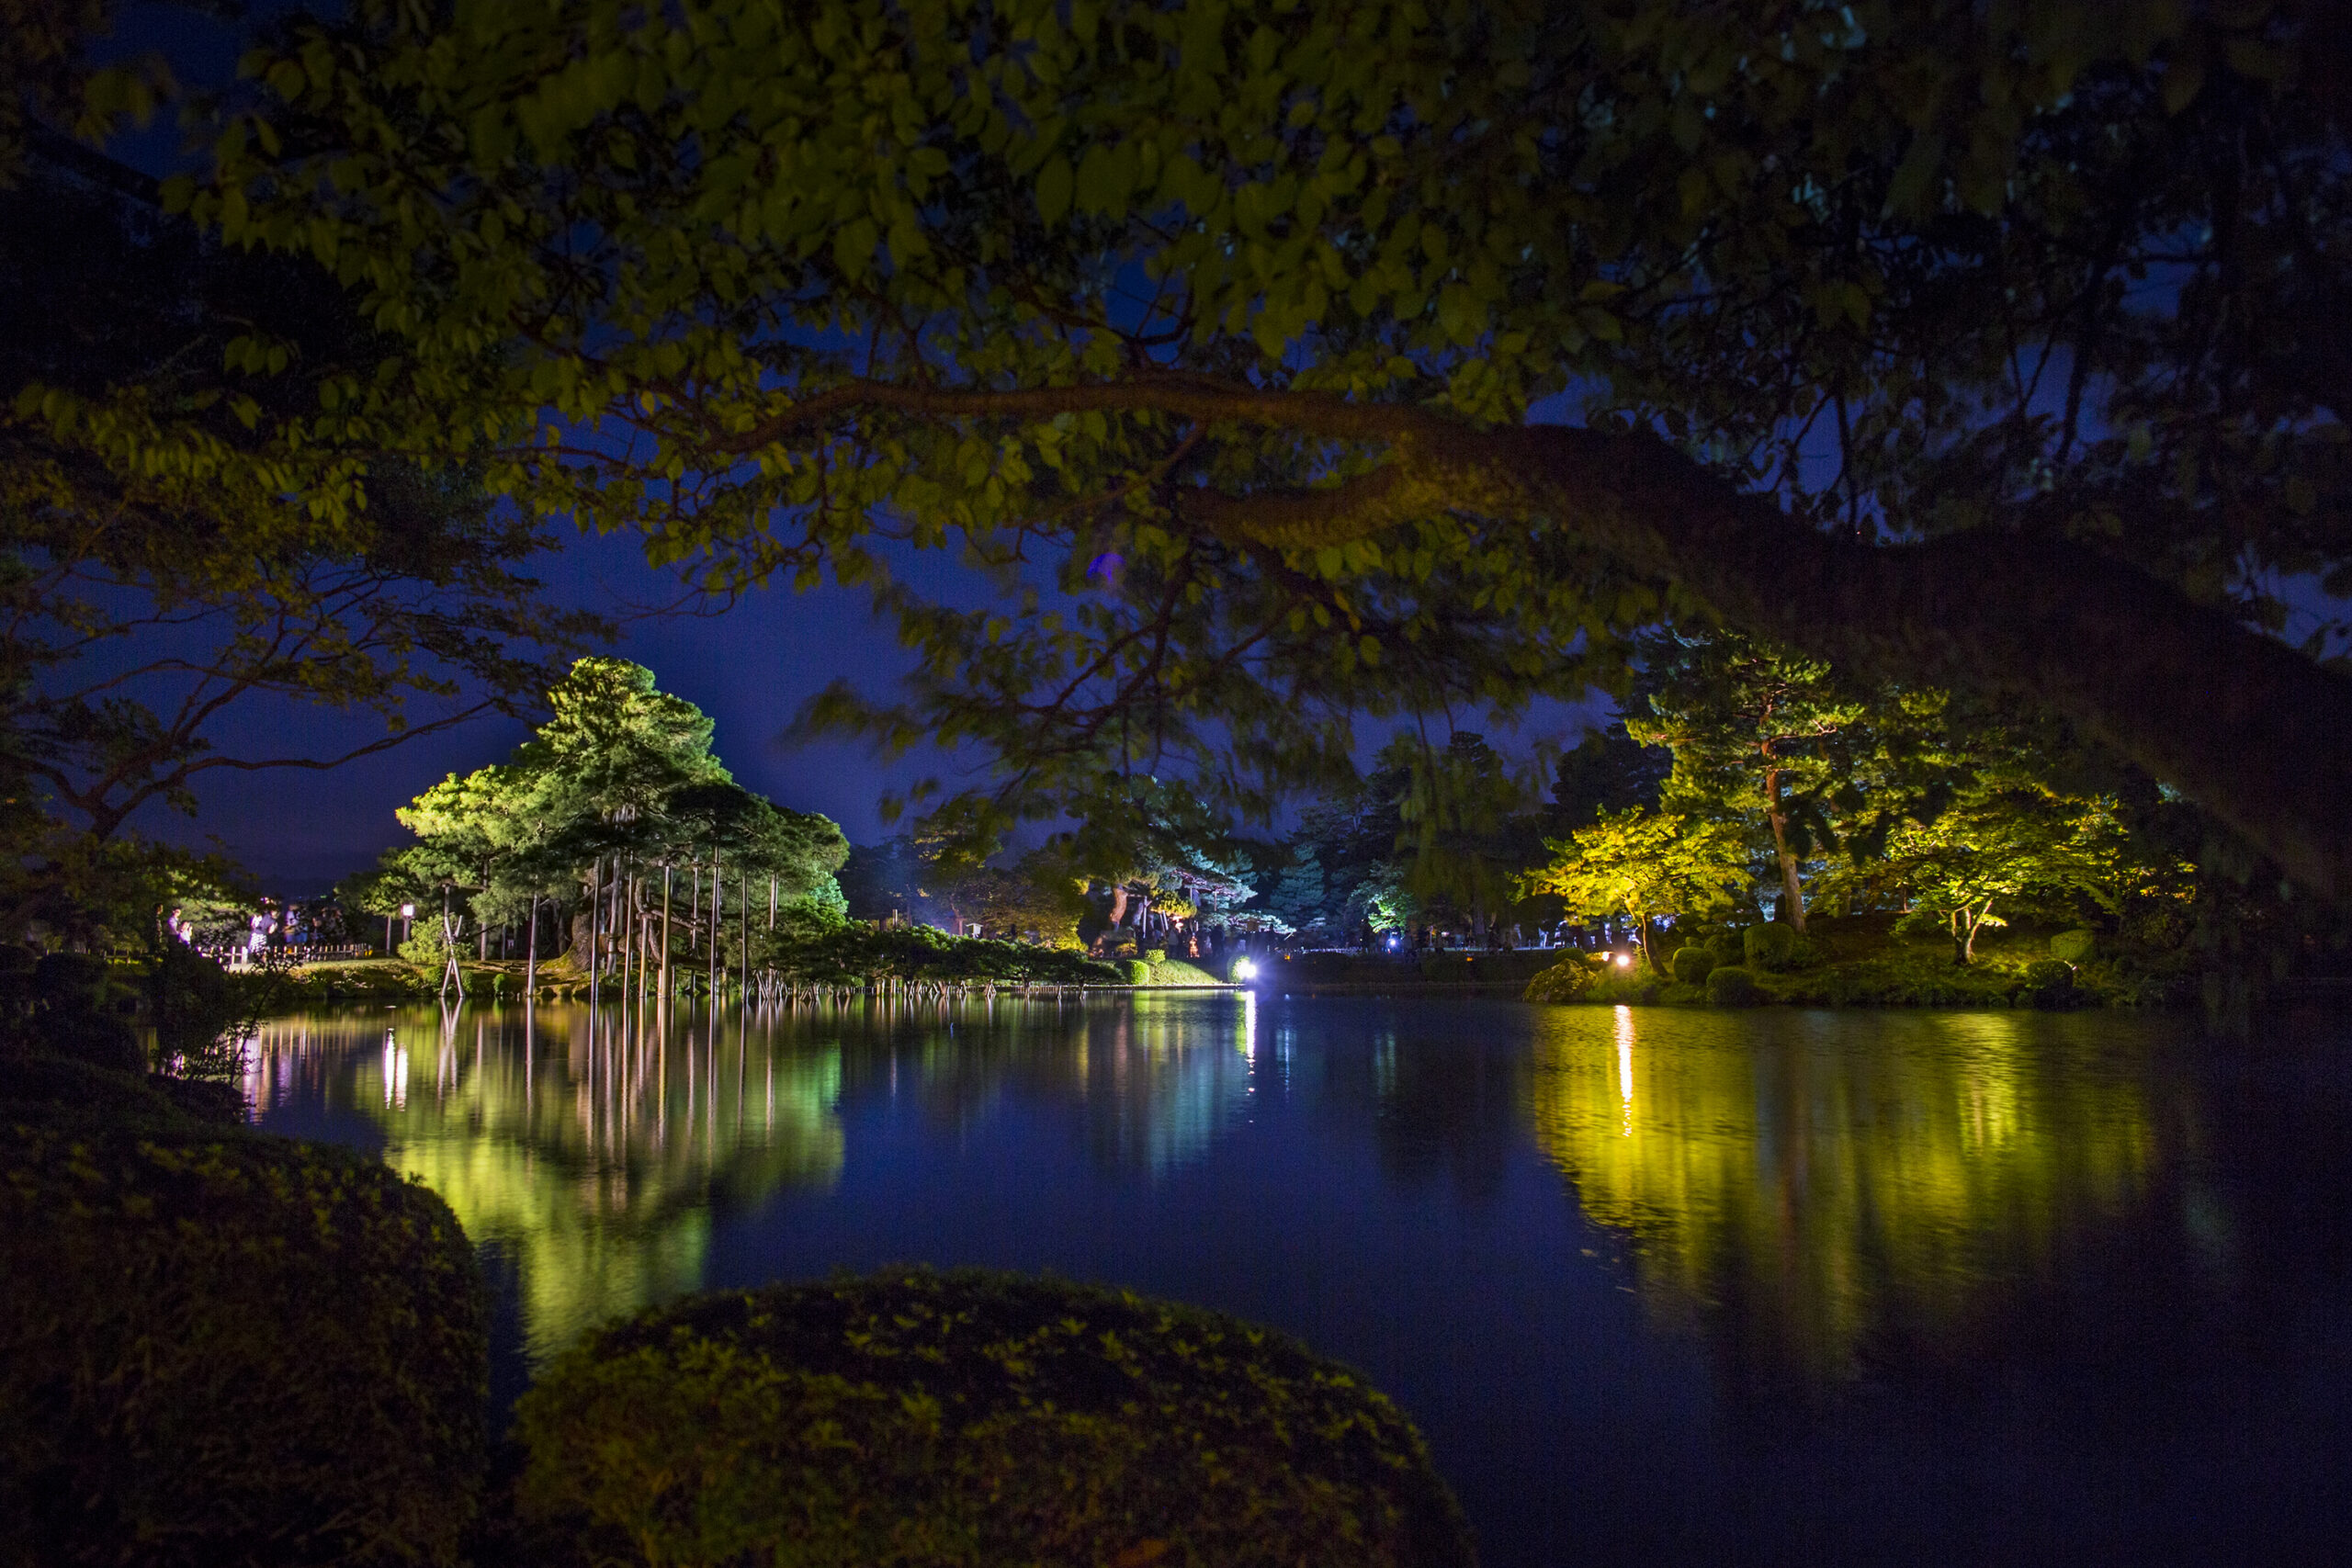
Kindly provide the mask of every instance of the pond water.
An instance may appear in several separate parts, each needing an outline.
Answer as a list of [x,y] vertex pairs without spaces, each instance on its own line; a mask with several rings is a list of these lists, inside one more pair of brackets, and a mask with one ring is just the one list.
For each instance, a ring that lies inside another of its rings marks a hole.
[[1485,1564],[1748,1562],[2329,1562],[2352,1529],[2352,1027],[2320,1019],[2224,1048],[2177,1021],[2105,1015],[1713,1012],[1530,1006],[1508,1000],[1179,994],[1087,1000],[829,1008],[648,1020],[577,1009],[341,1011],[277,1021],[264,1034],[250,1084],[266,1127],[368,1146],[441,1191],[482,1247],[499,1294],[497,1395],[510,1400],[534,1364],[599,1319],[680,1293],[906,1261],[1043,1269],[1188,1300],[1272,1325],[1363,1371],[1415,1416],[1473,1520]]

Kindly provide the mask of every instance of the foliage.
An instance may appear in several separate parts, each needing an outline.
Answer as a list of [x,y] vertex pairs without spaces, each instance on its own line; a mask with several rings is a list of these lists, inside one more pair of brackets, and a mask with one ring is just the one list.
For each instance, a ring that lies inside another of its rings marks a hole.
[[[1648,712],[1628,719],[1628,732],[1643,744],[1670,748],[1675,763],[1662,797],[1666,809],[1756,821],[1792,923],[1802,931],[1806,908],[1800,866],[1817,839],[1836,848],[1837,838],[1819,807],[1832,783],[1842,783],[1836,754],[1868,706],[1834,679],[1826,662],[1779,654],[1733,634],[1668,634],[1650,639],[1641,683]],[[1898,703],[1881,702],[1882,709],[1900,713]]]
[[1670,962],[1670,972],[1675,984],[1689,986],[1703,986],[1712,971],[1720,965],[1713,952],[1702,945],[1692,944],[1677,950]]
[[1466,1564],[1472,1557],[1458,1511],[1406,1418],[1356,1377],[1285,1338],[1220,1314],[1105,1291],[996,1273],[897,1273],[692,1298],[600,1332],[557,1361],[517,1405],[517,1432],[526,1458],[517,1497],[558,1562],[611,1559],[713,1565],[761,1556],[808,1563],[972,1564],[1035,1561],[1185,1564]]
[[[650,884],[667,873],[672,905],[707,913],[707,882],[714,859],[732,883],[732,907],[740,918],[758,882],[771,885],[786,931],[814,933],[833,924],[842,900],[831,874],[849,852],[837,827],[825,818],[779,807],[736,784],[710,750],[713,724],[694,705],[658,689],[651,671],[616,658],[580,659],[546,696],[551,716],[505,762],[434,785],[398,814],[418,843],[389,853],[378,873],[353,885],[350,895],[364,907],[386,913],[413,901],[420,924],[401,954],[421,966],[444,963],[468,916],[476,934],[529,919],[540,903],[597,904],[607,920],[644,916],[651,888],[641,889],[630,916],[615,917],[612,883],[623,871]],[[710,941],[710,925],[697,923],[682,933],[688,942]],[[454,899],[455,916],[443,931],[440,909]]]
[[1753,970],[1771,971],[1793,967],[1798,963],[1800,942],[1794,927],[1777,923],[1765,923],[1746,927],[1740,934],[1741,949],[1747,965]]
[[[2352,741],[2352,685],[2260,629],[2285,622],[2281,576],[2343,581],[2351,514],[2332,336],[2278,323],[2340,321],[2347,176],[2323,8],[2302,4],[1815,8],[1592,5],[886,3],[413,6],[378,0],[273,32],[205,170],[172,197],[232,243],[314,259],[402,343],[399,376],[325,375],[312,438],[469,453],[532,513],[646,529],[651,553],[722,584],[838,576],[876,585],[920,661],[911,700],[878,707],[839,694],[812,715],[896,745],[976,742],[1002,759],[990,811],[1106,817],[1146,773],[1244,813],[1348,773],[1352,716],[1525,704],[1625,676],[1629,637],[1666,611],[1702,611],[1807,657],[1931,686],[2026,694],[2101,734],[2322,888],[2346,884],[2352,838],[2333,818]],[[881,570],[876,532],[960,551],[1018,594],[967,610],[924,601]],[[1525,424],[1531,405],[1585,391],[1582,426]],[[45,402],[50,422],[113,416],[111,401]]]
[[10,1523],[0,1555],[12,1568],[78,1563],[456,1563],[482,1476],[486,1352],[483,1303],[470,1248],[441,1200],[366,1157],[319,1145],[198,1127],[156,1112],[129,1077],[109,1110],[0,1105],[0,1277],[42,1287],[0,1292],[0,1505]]
[[887,929],[854,923],[828,931],[810,940],[780,942],[762,955],[764,963],[788,983],[841,984],[880,978],[952,983],[1000,982],[1073,985],[1121,983],[1121,972],[1070,951],[982,938],[959,938],[926,925]]
[[1554,863],[1528,874],[1523,884],[1530,891],[1555,894],[1579,919],[1620,915],[1635,921],[1646,955],[1649,921],[1660,917],[1702,915],[1726,908],[1747,881],[1745,847],[1738,833],[1724,824],[1631,808],[1616,813],[1600,812],[1592,827],[1575,831],[1566,843],[1553,841]]
[[0,949],[0,1052],[19,1053],[37,1050],[106,1069],[142,1074],[147,1065],[130,1020],[131,998],[103,960],[74,953],[38,954],[14,946]]
[[1566,1002],[1582,999],[1602,976],[1603,964],[1598,958],[1571,951],[1531,979],[1524,993],[1526,999],[1535,1001]]
[[2050,938],[2049,950],[2052,959],[2071,964],[2080,964],[2092,957],[2097,949],[2097,932],[2078,929],[2060,932]]
[[1385,763],[1406,777],[1399,801],[1400,831],[1396,850],[1411,852],[1404,865],[1404,886],[1420,908],[1447,907],[1467,917],[1472,930],[1483,934],[1494,916],[1509,913],[1519,901],[1518,874],[1539,852],[1536,823],[1524,810],[1527,790],[1502,756],[1477,733],[1455,729],[1442,750],[1409,737],[1400,737],[1381,754]]
[[178,1077],[225,1083],[243,1077],[244,1043],[254,1033],[260,1018],[277,998],[277,975],[267,971],[232,976],[214,960],[178,942],[163,942],[149,968],[146,987],[147,1015],[154,1030],[157,1066]]
[[2135,854],[2110,801],[2070,799],[2042,785],[2015,779],[1994,780],[1966,792],[1955,805],[1928,823],[1905,823],[1890,837],[1885,861],[1850,869],[1854,883],[1894,882],[1912,899],[1914,926],[1939,927],[1951,936],[1955,963],[1970,962],[1979,931],[2006,922],[2007,914],[2084,897],[2113,915],[2143,880],[2162,870]]
[[1751,1006],[1766,998],[1752,972],[1744,966],[1725,964],[1711,968],[1703,982],[1709,1005],[1726,1008]]
[[1085,878],[1074,875],[1060,849],[1048,845],[1028,852],[1009,866],[983,866],[943,886],[938,897],[954,913],[983,931],[1057,948],[1079,948],[1079,927],[1089,908],[1083,892]]
[[1305,807],[1288,840],[1288,862],[1258,880],[1261,897],[1250,908],[1273,918],[1284,930],[1323,933],[1326,940],[1344,937],[1366,927],[1379,934],[1418,923],[1428,912],[1410,885],[1408,863],[1400,852],[1408,843],[1403,805],[1411,784],[1408,767],[1397,759],[1408,743],[1401,739],[1385,750],[1374,769],[1325,790]]

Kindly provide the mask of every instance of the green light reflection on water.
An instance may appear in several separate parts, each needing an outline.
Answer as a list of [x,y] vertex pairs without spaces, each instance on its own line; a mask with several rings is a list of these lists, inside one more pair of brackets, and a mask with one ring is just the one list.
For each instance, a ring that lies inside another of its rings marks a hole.
[[936,1125],[970,1128],[1011,1100],[1079,1107],[1079,1138],[1098,1168],[1157,1180],[1204,1154],[1220,1132],[1246,1115],[1256,1051],[1256,1001],[1222,1006],[1124,1000],[1113,1006],[852,1004],[718,1016],[692,1009],[672,1018],[574,1006],[323,1013],[274,1021],[264,1029],[246,1089],[261,1107],[301,1103],[363,1117],[382,1134],[386,1164],[427,1184],[447,1201],[470,1236],[503,1255],[515,1273],[526,1356],[540,1362],[594,1324],[703,1287],[715,1211],[744,1212],[782,1190],[829,1190],[841,1179],[845,1156],[843,1094],[907,1091]]
[[830,1188],[843,1165],[841,1045],[778,1038],[755,1017],[686,1015],[664,1031],[633,1014],[582,1007],[544,1007],[525,1012],[413,1008],[395,1012],[283,1020],[264,1030],[251,1089],[263,1105],[310,1055],[330,1073],[329,1104],[364,1115],[384,1134],[386,1164],[424,1181],[447,1201],[470,1236],[506,1254],[517,1274],[526,1351],[535,1362],[560,1348],[590,1325],[700,1287],[716,1203],[747,1205],[784,1187]]

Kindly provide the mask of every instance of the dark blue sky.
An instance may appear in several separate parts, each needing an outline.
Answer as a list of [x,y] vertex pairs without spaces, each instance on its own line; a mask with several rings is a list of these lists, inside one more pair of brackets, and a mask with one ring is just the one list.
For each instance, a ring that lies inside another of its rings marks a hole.
[[[633,620],[611,651],[652,668],[662,687],[694,701],[717,721],[716,750],[741,783],[785,804],[821,812],[842,823],[853,840],[869,841],[888,832],[876,813],[879,795],[951,762],[935,752],[886,769],[855,746],[831,744],[788,750],[779,739],[803,702],[831,682],[844,676],[878,694],[907,666],[892,628],[872,620],[864,593],[828,588],[799,595],[779,589],[749,595],[720,615]],[[187,840],[216,840],[277,893],[306,895],[373,861],[379,848],[405,839],[391,812],[441,776],[501,761],[527,733],[520,722],[492,719],[431,735],[330,772],[297,771],[211,777],[199,789],[200,813],[192,820],[156,810],[140,820],[143,829]],[[558,598],[608,612],[676,598],[676,582],[645,565],[634,537],[574,538],[541,570]],[[350,749],[383,733],[373,716],[341,716],[288,703],[266,703],[243,709],[220,733],[223,751],[283,746],[288,733],[311,755]]]

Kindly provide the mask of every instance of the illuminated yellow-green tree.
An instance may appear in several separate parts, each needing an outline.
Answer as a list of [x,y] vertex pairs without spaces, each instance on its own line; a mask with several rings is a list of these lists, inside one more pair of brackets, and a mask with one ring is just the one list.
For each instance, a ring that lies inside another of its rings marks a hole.
[[1726,909],[1752,885],[1744,834],[1735,825],[1636,807],[1614,813],[1602,811],[1593,825],[1550,845],[1557,859],[1522,880],[1525,892],[1560,897],[1575,918],[1623,917],[1634,923],[1646,962],[1650,957],[1651,922],[1661,917],[1701,916]]

